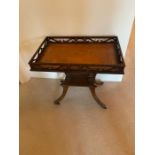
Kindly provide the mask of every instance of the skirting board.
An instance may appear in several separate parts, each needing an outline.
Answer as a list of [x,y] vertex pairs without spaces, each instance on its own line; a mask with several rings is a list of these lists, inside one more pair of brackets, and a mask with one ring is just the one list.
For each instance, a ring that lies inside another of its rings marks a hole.
[[[31,77],[40,78],[44,78],[59,79],[64,79],[65,77],[64,73],[60,73],[52,72],[53,73],[45,72],[31,72],[30,75],[31,73]],[[121,82],[123,77],[123,75],[118,75],[104,74],[97,74],[96,79],[98,80],[110,82]]]

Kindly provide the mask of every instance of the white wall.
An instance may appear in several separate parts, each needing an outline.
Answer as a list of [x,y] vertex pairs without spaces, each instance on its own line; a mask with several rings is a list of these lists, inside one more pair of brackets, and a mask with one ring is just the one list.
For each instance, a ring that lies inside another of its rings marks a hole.
[[21,55],[20,53],[19,58],[19,78],[21,83],[23,83],[29,80],[30,79],[30,75],[28,69],[27,69],[22,56]]
[[[22,54],[27,66],[28,60],[32,55],[35,51],[43,38],[47,35],[110,35],[114,34],[118,35],[121,45],[124,56],[125,54],[134,18],[134,0],[20,0],[20,51]],[[102,80],[115,81],[120,81],[122,76],[114,75],[108,75],[103,77],[102,76]],[[31,73],[30,72],[31,76],[44,77],[53,77],[53,75],[45,73]]]

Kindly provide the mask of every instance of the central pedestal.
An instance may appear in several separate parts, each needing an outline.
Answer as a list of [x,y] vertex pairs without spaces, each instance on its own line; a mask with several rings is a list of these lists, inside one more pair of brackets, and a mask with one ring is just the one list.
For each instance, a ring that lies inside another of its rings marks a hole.
[[66,75],[65,79],[61,81],[61,86],[62,84],[63,90],[62,94],[56,101],[55,99],[55,104],[60,104],[60,102],[65,96],[67,92],[69,86],[80,86],[89,87],[90,91],[91,91],[92,95],[96,101],[101,107],[105,109],[107,108],[105,104],[104,105],[96,95],[95,90],[95,89],[97,86],[102,84],[104,83],[95,81],[95,79],[96,73],[82,72],[66,72],[65,75]]

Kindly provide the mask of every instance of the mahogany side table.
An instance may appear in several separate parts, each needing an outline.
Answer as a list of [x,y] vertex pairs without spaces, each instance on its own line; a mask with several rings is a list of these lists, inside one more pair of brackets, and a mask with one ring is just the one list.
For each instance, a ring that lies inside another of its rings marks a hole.
[[95,77],[97,73],[120,74],[124,74],[125,62],[124,62],[122,53],[118,38],[117,36],[47,36],[43,41],[29,62],[30,68],[31,71],[52,72],[64,72],[66,76],[64,80],[61,80],[61,85],[63,89],[62,95],[57,99],[55,100],[54,104],[60,104],[60,102],[65,96],[69,86],[84,86],[89,87],[93,97],[100,106],[105,109],[107,108],[105,104],[101,102],[99,98],[96,96],[95,89],[100,83],[96,82]]

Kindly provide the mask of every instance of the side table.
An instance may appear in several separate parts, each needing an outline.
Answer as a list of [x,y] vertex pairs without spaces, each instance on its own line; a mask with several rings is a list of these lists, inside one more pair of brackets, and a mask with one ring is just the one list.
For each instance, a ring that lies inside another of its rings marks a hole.
[[57,99],[55,100],[54,104],[60,104],[60,102],[65,96],[69,86],[80,86],[89,87],[93,97],[100,106],[105,109],[107,108],[105,104],[100,101],[95,92],[95,88],[99,85],[103,84],[102,82],[98,83],[95,79],[97,73],[110,74],[124,74],[125,63],[123,57],[119,41],[117,36],[47,36],[43,41],[29,62],[31,72],[32,71],[51,72],[64,72],[66,76],[64,80],[61,80],[61,85],[63,89],[62,95]]

